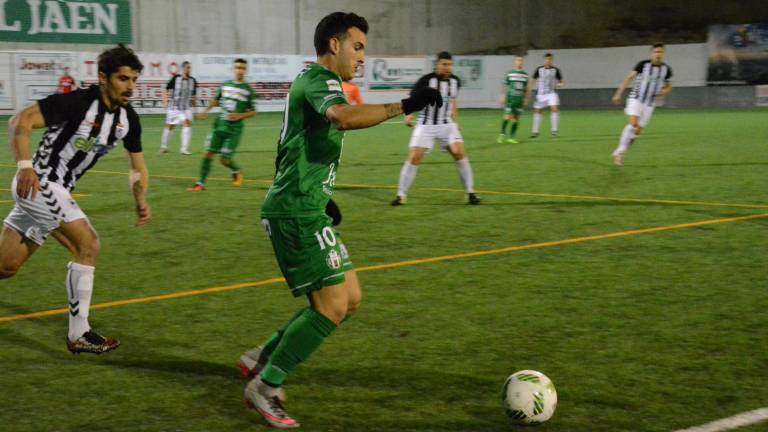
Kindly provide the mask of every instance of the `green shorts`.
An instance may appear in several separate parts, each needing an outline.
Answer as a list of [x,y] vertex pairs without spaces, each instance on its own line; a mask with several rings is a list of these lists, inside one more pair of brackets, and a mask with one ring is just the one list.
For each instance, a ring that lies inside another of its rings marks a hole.
[[262,223],[270,238],[281,271],[294,297],[302,296],[329,286],[340,284],[345,281],[345,272],[354,269],[348,253],[338,233],[333,227],[329,217],[323,215],[315,217],[291,218],[263,218]]
[[523,105],[522,101],[512,101],[512,103],[508,103],[505,107],[504,111],[506,115],[512,115],[518,117],[523,113]]
[[206,151],[214,153],[220,153],[223,158],[233,158],[235,151],[239,145],[242,134],[241,130],[231,132],[227,132],[218,130],[214,130],[208,135],[206,145]]

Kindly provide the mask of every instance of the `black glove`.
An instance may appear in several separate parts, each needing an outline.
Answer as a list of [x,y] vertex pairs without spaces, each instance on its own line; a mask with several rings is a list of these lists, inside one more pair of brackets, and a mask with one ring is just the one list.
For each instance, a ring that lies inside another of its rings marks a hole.
[[325,211],[326,215],[332,219],[332,225],[337,226],[341,223],[342,219],[342,215],[340,210],[336,203],[332,200],[329,200],[326,206]]
[[414,112],[420,111],[428,105],[436,105],[439,109],[443,104],[442,96],[439,91],[430,87],[422,87],[412,91],[410,97],[401,101],[403,110],[406,115],[408,115]]

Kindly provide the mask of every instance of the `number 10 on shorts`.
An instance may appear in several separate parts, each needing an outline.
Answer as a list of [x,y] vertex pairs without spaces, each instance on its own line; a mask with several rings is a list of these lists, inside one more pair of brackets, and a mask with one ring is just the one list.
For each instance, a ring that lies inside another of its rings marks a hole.
[[336,238],[334,233],[331,227],[324,227],[321,232],[315,232],[314,234],[319,244],[321,250],[325,250],[328,246],[332,247],[336,245]]

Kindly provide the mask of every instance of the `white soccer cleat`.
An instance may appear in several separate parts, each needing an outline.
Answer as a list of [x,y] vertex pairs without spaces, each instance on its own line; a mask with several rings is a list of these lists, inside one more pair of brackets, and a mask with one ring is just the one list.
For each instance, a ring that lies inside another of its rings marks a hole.
[[617,154],[613,155],[613,161],[616,166],[623,166],[624,164],[624,154],[622,153]]
[[[249,380],[256,378],[260,378],[260,373],[266,364],[259,363],[259,359],[263,348],[262,346],[258,346],[241,354],[238,366],[243,377]],[[286,402],[287,396],[284,387],[277,388],[277,395],[282,403]]]
[[247,351],[241,355],[238,365],[244,378],[251,379],[258,375],[265,364],[259,364],[259,358],[263,349],[263,346],[259,346]]
[[279,388],[272,388],[262,382],[258,375],[246,385],[244,393],[244,400],[247,407],[254,410],[260,414],[271,426],[282,429],[287,429],[298,428],[300,425],[296,420],[288,416],[278,395]]

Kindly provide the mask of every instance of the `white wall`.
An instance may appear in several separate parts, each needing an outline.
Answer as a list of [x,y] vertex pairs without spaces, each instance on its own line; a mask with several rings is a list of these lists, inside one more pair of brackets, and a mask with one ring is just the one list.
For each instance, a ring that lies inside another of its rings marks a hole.
[[[96,78],[94,64],[97,52],[58,52],[29,51],[0,53],[0,112],[11,112],[52,91],[63,67],[68,66],[76,79],[94,82]],[[552,51],[555,57],[554,62],[562,71],[566,89],[596,89],[615,88],[639,60],[648,58],[649,46],[614,48],[559,50]],[[139,52],[146,69],[140,80],[134,104],[145,112],[159,112],[163,84],[183,60],[190,60],[193,66],[192,74],[200,79],[203,99],[223,80],[231,76],[230,64],[219,65],[211,76],[205,58],[212,56],[205,54],[172,54]],[[282,97],[290,82],[306,61],[314,60],[314,56],[241,54],[237,54],[254,62],[249,70],[249,79],[254,82],[276,84],[275,89],[258,89],[263,98],[260,102],[259,110],[282,110]],[[455,56],[456,74],[468,76],[467,68],[459,67],[463,59],[482,62],[482,73],[472,82],[465,82],[459,97],[459,106],[469,108],[498,107],[504,74],[513,66],[514,56]],[[707,51],[704,44],[668,45],[665,60],[674,69],[673,84],[677,88],[706,86]],[[385,57],[396,77],[386,81],[413,84],[421,75],[430,71],[434,56],[413,56],[409,57]],[[368,88],[373,81],[372,69],[377,58],[367,57],[365,77],[355,81],[361,83],[363,96],[368,103],[392,102],[406,97],[409,90],[372,90]],[[527,57],[525,69],[531,73],[543,60],[544,51],[531,51]],[[38,64],[34,69],[20,67],[29,61]],[[278,62],[258,63],[258,58],[282,60]],[[412,71],[406,76],[396,75],[403,70]],[[221,56],[233,56],[224,51]]]
[[[561,69],[566,88],[604,88],[617,87],[619,84],[640,60],[648,59],[650,55],[649,45],[592,49],[545,50],[531,50],[526,57],[526,68],[530,71],[543,64],[543,57],[546,52],[551,52],[554,57],[554,64]],[[701,86],[706,85],[706,78],[708,55],[706,44],[692,44],[666,45],[664,61],[673,69],[673,86],[680,87]]]
[[[244,52],[270,54],[314,54],[313,39],[315,27],[324,16],[335,11],[354,12],[366,18],[370,25],[368,53],[374,55],[394,55],[433,54],[443,50],[467,52],[504,46],[520,42],[516,13],[522,0],[364,0],[131,0],[134,47],[136,51],[179,53],[213,53]],[[0,50],[99,50],[105,47],[96,45],[8,43],[4,42],[0,44]]]

